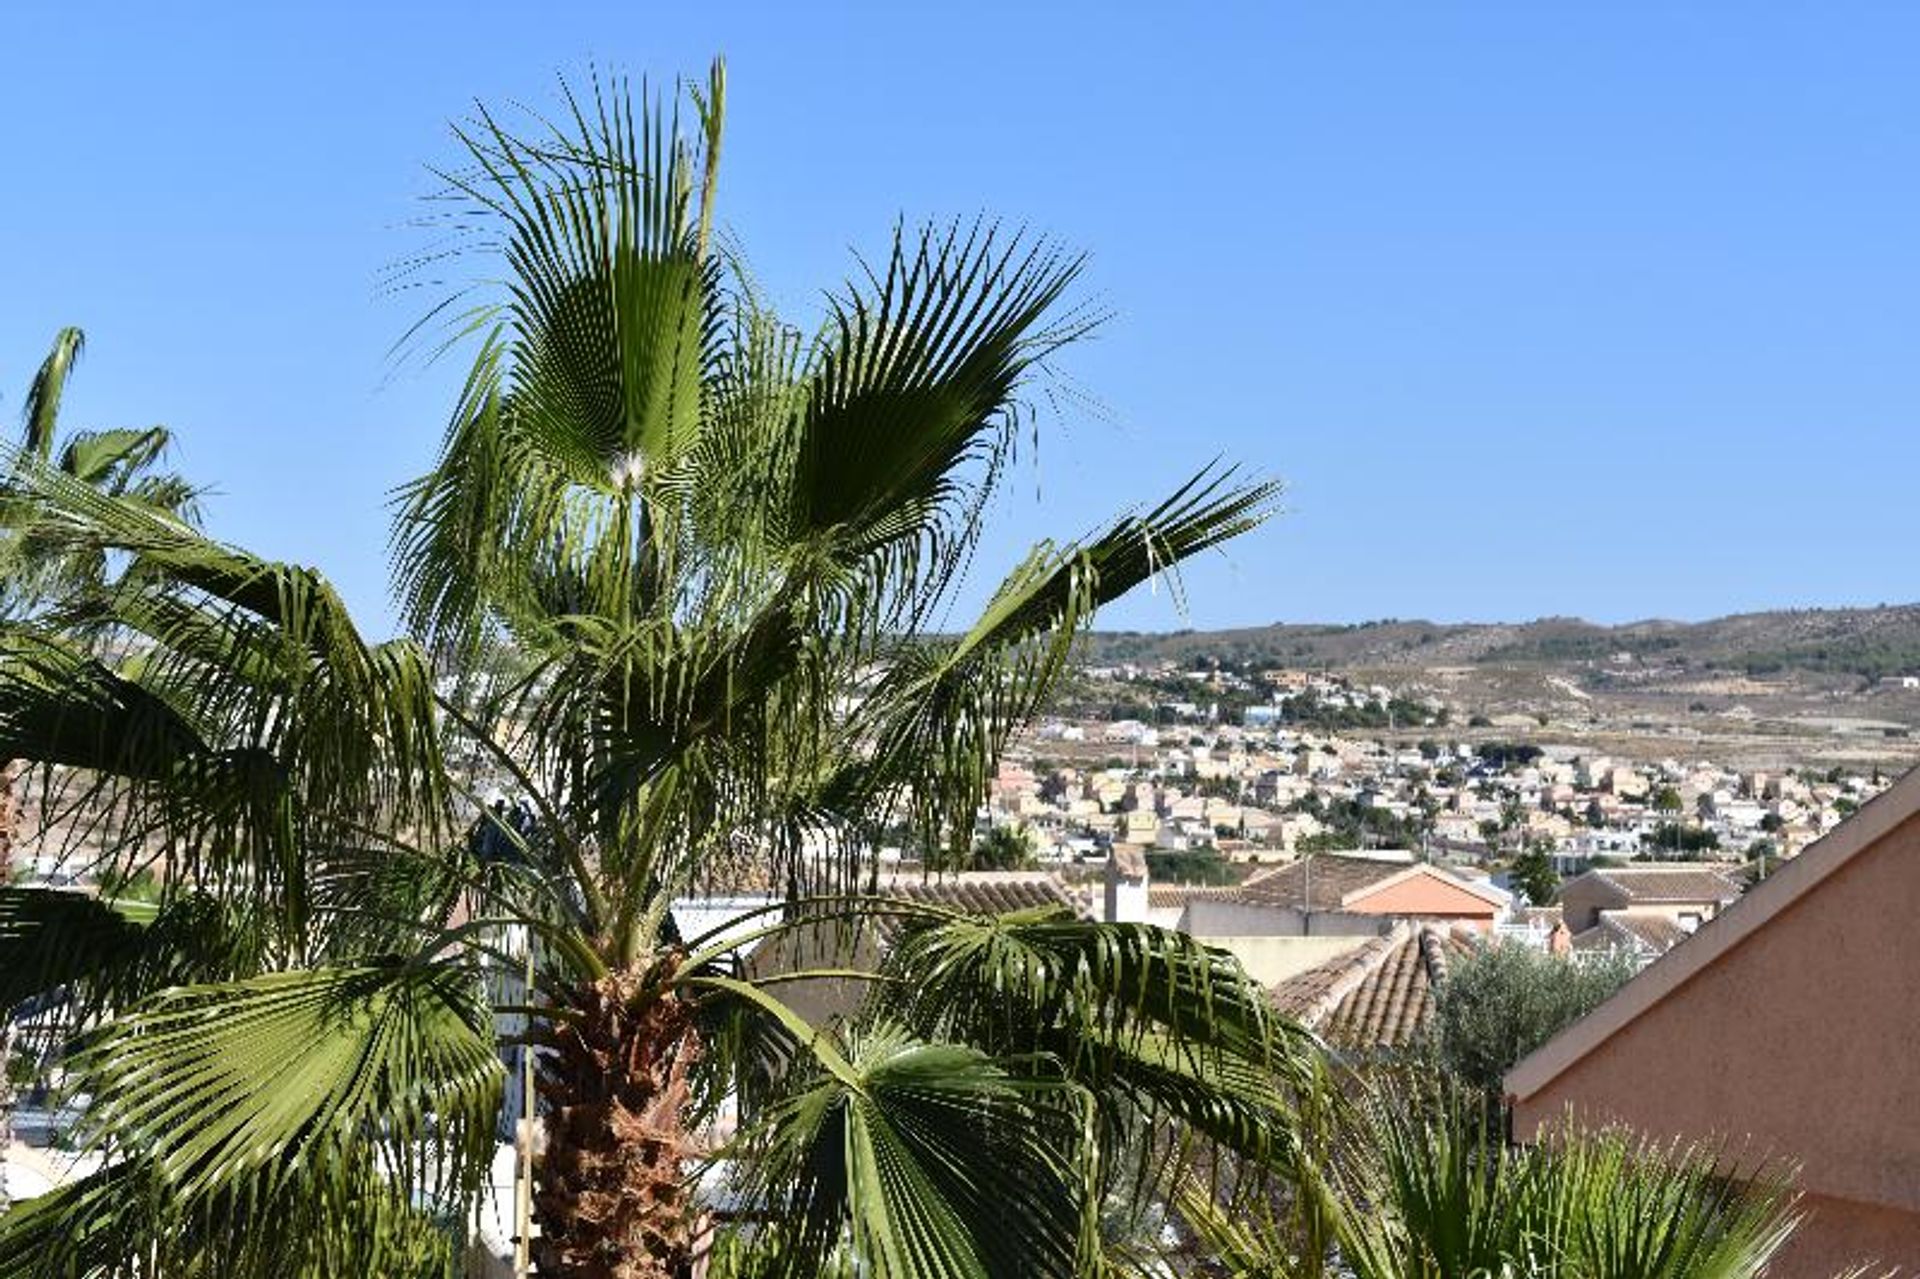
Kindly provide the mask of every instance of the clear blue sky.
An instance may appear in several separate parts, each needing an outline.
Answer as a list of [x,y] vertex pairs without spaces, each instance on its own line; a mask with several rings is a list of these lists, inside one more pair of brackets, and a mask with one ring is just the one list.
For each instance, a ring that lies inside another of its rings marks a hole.
[[[1912,600],[1920,535],[1920,76],[1920,8],[1903,4],[1460,4],[1040,5],[642,4],[201,5],[192,19],[19,1],[0,10],[0,413],[12,431],[24,386],[57,326],[80,323],[92,341],[68,407],[70,425],[169,424],[182,434],[181,467],[216,486],[214,530],[258,549],[323,566],[377,630],[385,626],[385,491],[426,465],[451,403],[452,368],[390,375],[386,352],[419,303],[378,295],[380,270],[415,247],[427,163],[452,157],[445,123],[477,99],[551,104],[556,73],[601,66],[672,76],[724,51],[732,73],[723,212],[779,300],[806,319],[857,248],[878,249],[893,218],[1003,213],[1091,251],[1090,287],[1116,317],[1068,366],[1106,409],[1051,426],[986,552],[996,568],[1035,535],[1081,531],[1113,507],[1162,494],[1189,467],[1222,452],[1289,482],[1286,518],[1188,575],[1194,625],[1373,618],[1701,617],[1739,609]],[[1110,611],[1107,625],[1179,626],[1164,594]]]

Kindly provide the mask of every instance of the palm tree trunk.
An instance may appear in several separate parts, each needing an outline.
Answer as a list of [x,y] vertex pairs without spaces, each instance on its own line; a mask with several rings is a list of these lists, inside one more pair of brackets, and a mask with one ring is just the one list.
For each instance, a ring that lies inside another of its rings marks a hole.
[[668,958],[573,989],[540,1057],[538,1091],[544,1105],[545,1148],[538,1165],[534,1206],[541,1232],[532,1249],[539,1274],[577,1279],[680,1279],[690,1271],[692,1216],[686,1174],[694,1143],[685,1125],[689,1073],[701,1053],[692,1005],[670,991],[662,994],[659,979],[676,960]]
[[14,1142],[14,1113],[17,1095],[10,1078],[10,1059],[14,1033],[11,1023],[0,1025],[0,1215],[8,1211],[13,1207],[10,1179],[10,1163],[12,1146]]
[[12,858],[18,838],[21,814],[18,796],[21,760],[0,760],[0,883],[10,882],[12,877]]
[[[16,1095],[10,1081],[11,1049],[13,1045],[13,1029],[8,1017],[10,1009],[0,1008],[0,1214],[11,1209],[12,1199],[8,1171],[14,1135],[14,1115]],[[0,883],[12,882],[12,854],[18,837],[20,814],[18,799],[20,760],[0,760]]]

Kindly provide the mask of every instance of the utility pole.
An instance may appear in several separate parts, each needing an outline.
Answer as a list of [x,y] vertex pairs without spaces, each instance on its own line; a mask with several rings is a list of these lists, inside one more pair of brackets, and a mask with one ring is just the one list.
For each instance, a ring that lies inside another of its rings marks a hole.
[[[516,1172],[515,1217],[515,1253],[514,1274],[517,1279],[523,1279],[531,1273],[531,1199],[533,1186],[534,1094],[533,1045],[524,1041],[520,1047],[522,1092],[518,1133],[520,1149]],[[534,979],[534,939],[529,928],[526,937],[525,992],[522,997],[531,1002]],[[531,1031],[531,1015],[526,1015],[527,1031]]]
[[1311,878],[1311,865],[1314,854],[1310,852],[1303,859],[1303,886],[1302,899],[1303,935],[1311,937],[1312,917]]

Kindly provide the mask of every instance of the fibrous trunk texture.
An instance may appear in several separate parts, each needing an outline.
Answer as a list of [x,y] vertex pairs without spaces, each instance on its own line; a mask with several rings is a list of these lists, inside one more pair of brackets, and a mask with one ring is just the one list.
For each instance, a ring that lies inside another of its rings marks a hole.
[[693,1151],[685,1121],[689,1073],[700,1053],[692,1006],[673,992],[658,993],[659,965],[641,972],[615,974],[575,989],[568,1001],[571,1017],[558,1021],[540,1058],[538,1091],[545,1104],[545,1150],[537,1170],[534,1208],[541,1230],[532,1255],[541,1275],[583,1279],[680,1279],[688,1273],[691,1239],[687,1166]]
[[21,814],[18,794],[19,788],[20,762],[15,760],[0,761],[0,882],[11,881],[12,858],[18,841]]

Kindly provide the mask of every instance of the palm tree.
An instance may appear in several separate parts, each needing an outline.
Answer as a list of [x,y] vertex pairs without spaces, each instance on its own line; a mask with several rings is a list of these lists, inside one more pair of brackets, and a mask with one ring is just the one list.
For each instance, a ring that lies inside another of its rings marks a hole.
[[1192,1226],[1219,1274],[1236,1279],[1317,1279],[1336,1272],[1358,1279],[1465,1279],[1476,1276],[1552,1279],[1757,1279],[1798,1225],[1794,1196],[1783,1180],[1761,1169],[1749,1178],[1724,1166],[1712,1147],[1653,1143],[1617,1129],[1562,1128],[1549,1143],[1530,1149],[1506,1146],[1479,1099],[1466,1091],[1414,1086],[1391,1077],[1375,1081],[1342,1115],[1338,1144],[1303,1181],[1318,1191],[1305,1197],[1311,1212],[1226,1211],[1199,1186],[1191,1184],[1176,1196],[1184,1220]]
[[[166,428],[74,432],[58,443],[58,411],[69,377],[85,346],[84,332],[74,326],[60,329],[24,400],[21,455],[39,466],[54,465],[81,483],[150,504],[189,520],[195,515],[196,492],[180,477],[154,470],[172,440]],[[93,552],[63,553],[37,536],[27,512],[8,499],[9,486],[0,487],[0,617],[18,615],[44,600],[96,590],[105,585],[109,570],[105,557]],[[0,760],[0,881],[9,878],[20,825],[20,760]],[[0,1027],[0,1150],[12,1144],[14,1095],[9,1073],[13,1032],[10,1021]],[[0,1208],[10,1200],[3,1170],[0,1166]]]
[[[0,900],[0,999],[64,991],[85,1034],[68,1063],[103,1170],[14,1215],[0,1233],[0,1275],[58,1264],[172,1274],[417,1273],[433,1237],[418,1209],[470,1207],[490,1156],[502,1082],[482,970],[533,964],[520,1004],[537,1043],[544,1140],[535,1196],[541,1274],[634,1277],[684,1274],[695,1237],[687,1169],[705,1153],[727,1157],[756,1229],[727,1245],[768,1274],[816,1274],[836,1256],[876,1276],[1072,1275],[1097,1268],[1100,1195],[1152,1196],[1205,1145],[1288,1167],[1293,1097],[1317,1086],[1313,1057],[1229,960],[1172,933],[1039,915],[985,921],[868,897],[881,831],[906,827],[924,849],[963,853],[999,750],[1045,699],[1098,606],[1264,519],[1276,489],[1213,468],[1088,537],[1035,547],[962,628],[947,622],[1047,360],[1091,323],[1065,302],[1079,259],[988,223],[897,233],[884,261],[831,298],[826,325],[810,340],[777,320],[712,233],[725,81],[717,64],[690,115],[598,86],[533,138],[517,138],[485,111],[459,132],[468,163],[447,175],[451,223],[507,282],[441,308],[476,352],[437,466],[401,491],[392,547],[408,639],[367,643],[320,574],[211,541],[168,514],[21,456],[22,491],[40,535],[63,554],[123,554],[132,565],[91,608],[133,656],[110,664],[75,641],[61,616],[0,626],[0,749],[66,771],[118,867],[165,858],[167,888],[155,922],[132,926],[101,902],[16,890]],[[784,904],[746,922],[765,935],[835,926],[886,932],[886,965],[862,975],[871,993],[851,1016],[811,1026],[778,996],[791,972],[749,980],[736,963],[739,934],[682,936],[671,902],[746,877],[777,885]],[[704,1148],[706,1119],[731,1100],[744,1112],[740,1136],[718,1153]],[[474,816],[476,793],[495,783],[517,792],[526,820]]]
[[[155,469],[172,445],[172,433],[164,426],[69,432],[62,440],[59,431],[59,411],[70,376],[85,348],[85,335],[78,327],[61,328],[30,386],[23,405],[20,458],[41,466],[54,466],[67,475],[103,491],[141,501],[189,521],[197,518],[198,492],[180,475]],[[36,540],[30,523],[22,523],[20,511],[0,493],[0,608],[14,616],[46,596],[104,583],[108,569],[101,557],[72,558],[74,551]]]
[[[84,332],[74,326],[60,329],[30,386],[23,405],[20,456],[38,466],[56,465],[63,473],[104,491],[140,500],[191,521],[197,514],[197,493],[183,478],[154,469],[171,445],[171,433],[164,427],[72,432],[61,442],[58,430],[59,410],[69,377],[85,348]],[[68,595],[104,585],[109,571],[105,557],[94,550],[63,549],[36,536],[28,510],[8,498],[12,485],[0,481],[0,617],[17,616],[51,597]],[[9,864],[17,834],[18,763],[10,760],[0,765],[0,875]]]

